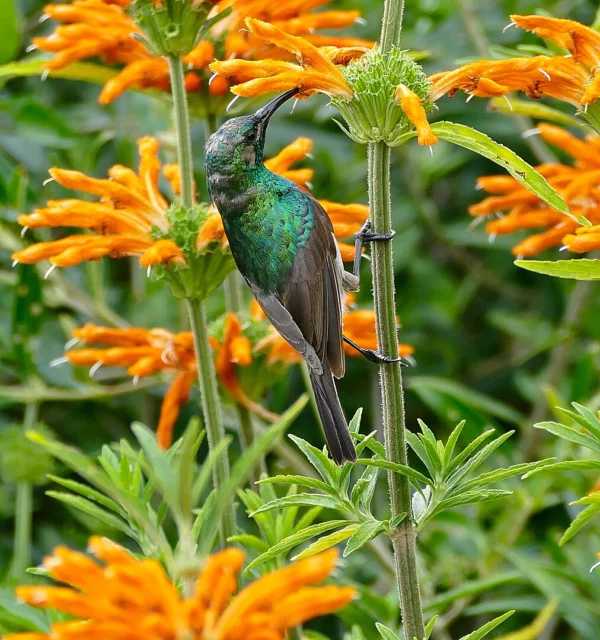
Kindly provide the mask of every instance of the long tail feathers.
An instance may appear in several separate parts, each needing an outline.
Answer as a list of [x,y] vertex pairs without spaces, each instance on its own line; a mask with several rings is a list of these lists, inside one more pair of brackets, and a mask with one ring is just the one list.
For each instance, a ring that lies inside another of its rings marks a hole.
[[337,464],[341,464],[345,461],[356,461],[356,452],[339,399],[331,370],[327,362],[323,362],[323,375],[310,372],[310,378],[329,450],[333,459]]

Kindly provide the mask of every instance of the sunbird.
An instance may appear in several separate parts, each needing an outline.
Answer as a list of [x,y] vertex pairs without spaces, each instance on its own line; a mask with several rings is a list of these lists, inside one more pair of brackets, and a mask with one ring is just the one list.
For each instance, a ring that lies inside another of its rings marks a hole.
[[[389,362],[398,360],[359,347],[343,336],[342,325],[344,291],[357,291],[359,284],[356,259],[354,274],[345,271],[329,217],[323,208],[312,195],[292,182],[268,170],[262,161],[268,121],[279,107],[299,91],[294,89],[277,97],[254,114],[229,119],[206,141],[205,162],[209,193],[221,216],[235,263],[259,304],[279,334],[302,355],[307,364],[318,410],[331,456],[337,464],[356,460],[356,452],[334,383],[334,377],[341,378],[345,373],[344,339],[374,362]],[[367,224],[357,236],[358,257],[362,242],[388,240],[393,236],[373,234]]]

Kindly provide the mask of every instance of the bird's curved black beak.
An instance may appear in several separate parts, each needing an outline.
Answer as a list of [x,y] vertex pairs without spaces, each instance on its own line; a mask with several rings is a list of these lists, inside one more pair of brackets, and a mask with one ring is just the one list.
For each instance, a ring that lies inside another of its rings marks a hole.
[[299,93],[300,89],[298,88],[294,88],[278,96],[256,112],[255,117],[259,119],[265,127],[267,125],[272,115],[277,111],[280,106]]

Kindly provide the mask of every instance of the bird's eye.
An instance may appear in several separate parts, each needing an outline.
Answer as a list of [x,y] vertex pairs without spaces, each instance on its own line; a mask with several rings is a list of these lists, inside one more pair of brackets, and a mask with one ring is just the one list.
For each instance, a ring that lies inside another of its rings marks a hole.
[[255,141],[257,136],[257,132],[256,129],[253,129],[249,131],[247,135],[247,139],[249,142],[253,142]]

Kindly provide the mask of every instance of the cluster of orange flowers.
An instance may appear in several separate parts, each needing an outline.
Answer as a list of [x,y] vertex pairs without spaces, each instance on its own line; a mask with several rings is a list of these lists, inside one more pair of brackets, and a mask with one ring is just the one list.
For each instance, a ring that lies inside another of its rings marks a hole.
[[[174,428],[182,405],[186,402],[197,375],[197,364],[194,351],[193,336],[189,331],[174,333],[164,329],[123,328],[117,329],[88,324],[73,331],[73,338],[85,347],[66,351],[65,357],[72,365],[92,367],[93,372],[100,366],[124,367],[134,380],[161,372],[176,373],[163,399],[157,431],[157,439],[160,446],[166,449],[172,445]],[[265,420],[275,421],[278,417],[250,397],[240,381],[239,367],[248,367],[264,355],[267,367],[299,364],[303,358],[273,328],[265,329],[266,337],[252,341],[243,323],[236,314],[230,313],[225,318],[221,339],[211,335],[210,343],[216,355],[216,372],[223,387],[235,401]],[[351,310],[344,317],[344,333],[363,348],[376,350],[375,316],[373,310]],[[252,302],[250,316],[257,321],[266,321],[266,317],[256,302]],[[409,358],[414,351],[411,346],[400,344],[399,356]],[[345,344],[346,355],[356,357],[361,356],[354,348]],[[353,300],[349,295],[346,302],[350,304]]]
[[500,175],[481,177],[477,185],[491,195],[468,209],[472,215],[482,218],[492,214],[508,212],[504,217],[488,222],[485,230],[492,235],[508,234],[525,229],[546,229],[530,236],[516,245],[512,250],[515,255],[527,257],[533,256],[549,248],[563,245],[571,251],[581,253],[600,248],[600,135],[591,134],[582,140],[559,127],[541,122],[537,128],[543,139],[571,156],[574,161],[572,166],[556,163],[543,164],[536,168],[567,203],[572,214],[585,217],[593,226],[582,226],[575,220],[549,207],[536,196],[510,176]]
[[[95,179],[77,171],[56,168],[50,169],[51,178],[63,187],[99,197],[98,203],[76,199],[49,200],[46,207],[37,209],[32,214],[19,216],[18,222],[26,228],[59,227],[78,227],[91,230],[96,234],[71,235],[58,240],[33,244],[12,255],[15,261],[30,264],[49,258],[52,265],[63,267],[73,266],[85,260],[95,260],[105,256],[114,257],[139,256],[141,265],[148,267],[158,264],[172,262],[182,265],[186,262],[182,251],[173,240],[165,239],[156,240],[153,236],[155,229],[166,234],[169,230],[169,223],[165,214],[170,204],[160,192],[159,185],[161,166],[158,156],[159,145],[155,138],[145,137],[138,141],[140,160],[138,172],[120,165],[113,166],[108,173],[108,179]],[[180,177],[178,165],[165,165],[161,170],[177,194],[179,188]]]
[[315,617],[335,611],[347,605],[357,594],[352,587],[316,586],[328,577],[335,568],[338,553],[332,549],[263,576],[234,596],[238,586],[237,576],[244,562],[244,553],[231,547],[208,558],[189,597],[183,597],[156,560],[135,558],[120,546],[105,538],[92,537],[89,542],[90,550],[102,564],[81,553],[60,546],[44,560],[44,565],[53,579],[70,586],[22,586],[17,589],[18,598],[33,606],[58,610],[76,619],[54,624],[50,633],[22,633],[4,636],[5,640],[142,640],[149,638],[164,640],[286,640],[287,630]]
[[[323,93],[331,97],[339,97],[351,101],[355,95],[339,67],[345,66],[364,55],[368,49],[364,44],[357,46],[322,46],[318,48],[306,38],[293,35],[272,24],[250,17],[244,20],[249,33],[280,53],[277,57],[257,61],[233,59],[213,62],[209,68],[219,75],[233,80],[234,84],[231,89],[234,94],[245,97],[251,97],[277,91],[283,91],[294,88],[300,88],[299,98],[306,97],[316,92]],[[420,98],[410,89],[401,83],[398,88],[395,98],[417,130],[419,144],[429,145],[438,142],[426,118],[425,109]],[[282,53],[293,54],[298,64],[280,58]]]
[[[159,191],[161,166],[158,156],[159,147],[156,138],[144,137],[138,143],[140,162],[138,173],[121,165],[114,165],[108,172],[108,179],[95,179],[77,171],[54,168],[50,170],[51,177],[63,187],[99,197],[98,203],[71,198],[49,201],[46,207],[37,209],[31,214],[19,216],[18,222],[26,228],[59,227],[80,227],[96,233],[71,235],[58,240],[33,244],[13,254],[13,260],[29,265],[48,258],[53,266],[66,267],[107,256],[114,258],[138,256],[143,267],[173,263],[182,266],[187,263],[182,248],[169,238],[156,239],[156,233],[169,234],[170,226],[166,214],[171,203]],[[306,188],[313,175],[313,170],[308,168],[292,169],[292,165],[308,156],[313,142],[306,138],[299,138],[264,164],[270,169]],[[357,233],[368,216],[368,206],[358,204],[343,204],[321,201],[332,221],[336,238],[341,240]],[[213,243],[219,242],[223,250],[228,246],[221,218],[215,209],[211,209],[199,230],[196,240],[196,251],[203,252]],[[170,183],[174,193],[178,195],[180,187],[180,174],[178,165],[169,164],[162,166],[162,173]],[[354,253],[353,245],[339,242],[340,250],[345,261],[352,261]]]
[[[110,65],[123,65],[119,73],[107,82],[100,95],[100,102],[107,105],[131,87],[168,90],[170,85],[168,60],[149,53],[140,37],[141,31],[126,11],[130,0],[75,0],[69,4],[50,4],[45,7],[45,15],[61,23],[52,34],[33,39],[33,47],[54,55],[45,65],[49,71],[61,69],[76,61],[97,58]],[[372,46],[369,42],[355,38],[330,36],[313,33],[318,29],[335,29],[350,26],[359,19],[359,12],[348,10],[334,10],[315,13],[314,9],[330,1],[321,0],[305,3],[289,0],[274,3],[269,0],[223,0],[216,3],[211,15],[215,15],[230,7],[231,13],[213,26],[209,33],[183,60],[190,70],[185,77],[187,91],[197,91],[208,80],[207,67],[214,57],[263,59],[275,53],[264,42],[243,30],[243,21],[246,16],[258,17],[292,33],[301,34],[319,46]],[[227,94],[229,84],[223,77],[212,78],[206,88],[211,97]]]
[[540,37],[554,42],[568,51],[570,57],[556,56],[541,56],[496,60],[481,60],[452,71],[442,72],[432,76],[432,99],[436,100],[444,94],[453,95],[459,88],[470,95],[485,98],[504,96],[513,91],[522,91],[532,98],[553,97],[584,109],[600,97],[600,33],[575,21],[539,16],[527,16],[511,15],[512,24],[532,32]]

